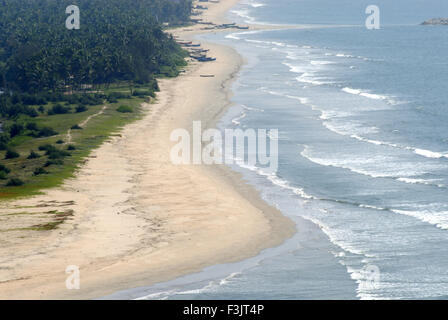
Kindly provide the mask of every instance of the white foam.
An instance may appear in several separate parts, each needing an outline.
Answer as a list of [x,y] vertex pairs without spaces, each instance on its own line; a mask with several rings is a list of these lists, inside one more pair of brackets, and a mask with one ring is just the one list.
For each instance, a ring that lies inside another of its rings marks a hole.
[[353,95],[358,95],[369,99],[378,100],[382,100],[387,102],[390,104],[395,105],[399,103],[387,96],[378,94],[375,94],[357,89],[352,88],[348,87],[345,87],[341,89],[342,91]]
[[398,181],[410,184],[420,184],[436,186],[440,188],[444,188],[445,186],[446,185],[438,183],[436,182],[441,180],[439,179],[426,179],[408,178],[397,178]]
[[254,166],[248,165],[244,163],[241,161],[236,161],[237,164],[241,167],[257,173],[258,175],[266,177],[271,183],[284,189],[288,190],[297,195],[305,199],[316,199],[316,198],[306,193],[303,188],[302,188],[291,186],[289,182],[277,176],[277,174],[273,173],[268,173],[264,171],[262,170],[264,169]]
[[338,57],[351,58],[355,58],[355,56],[351,55],[349,55],[341,53],[338,53],[334,56]]
[[264,110],[260,108],[249,107],[245,105],[241,105],[242,107],[243,108],[250,111],[264,112]]
[[[331,242],[339,247],[345,251],[355,255],[363,256],[368,257],[375,257],[365,253],[351,245],[349,242],[344,240],[344,232],[341,230],[336,230],[329,227],[321,221],[313,217],[308,216],[304,216],[304,218],[309,220],[318,226],[328,237]],[[325,211],[323,208],[321,211]],[[337,255],[340,256],[339,252]]]
[[238,34],[236,33],[231,33],[233,34],[226,35],[225,38],[229,39],[240,40],[242,39],[236,35]]
[[357,89],[354,89],[347,87],[343,88],[342,91],[343,91],[350,94],[358,95],[362,92],[361,91]]
[[296,80],[303,83],[312,84],[317,86],[318,85],[328,84],[330,82],[324,82],[317,80],[318,79],[312,76],[314,75],[308,72],[305,72],[300,76],[296,78]]
[[360,204],[359,207],[362,208],[377,210],[382,211],[388,210],[386,208],[374,206],[372,205]]
[[250,4],[253,8],[257,8],[266,6],[266,4],[260,3],[254,3],[256,2]]
[[309,64],[316,65],[325,65],[332,64],[334,63],[330,61],[318,60],[313,60],[309,62],[311,63]]
[[448,211],[438,211],[422,210],[418,211],[402,210],[394,209],[390,210],[396,213],[413,217],[423,222],[428,223],[437,227],[444,230],[448,230]]
[[410,178],[423,175],[427,173],[425,170],[432,169],[432,167],[423,166],[419,166],[412,162],[397,163],[395,158],[381,155],[365,157],[359,156],[353,156],[348,157],[342,155],[338,158],[330,157],[330,154],[326,154],[325,158],[314,155],[309,146],[304,145],[304,150],[299,154],[310,161],[323,166],[345,169],[355,173],[375,178],[397,178],[410,177]]
[[241,124],[240,120],[244,119],[247,115],[245,112],[241,112],[240,116],[237,117],[233,119],[232,120],[231,122],[235,125],[239,125]]
[[439,159],[445,157],[447,157],[447,155],[444,155],[440,153],[431,151],[429,150],[427,150],[416,148],[415,147],[414,151],[416,154],[429,158],[434,158]]
[[244,19],[244,22],[249,23],[253,23],[255,20],[255,18],[251,16],[250,16],[249,12],[250,14],[249,10],[245,9],[241,9],[237,10],[232,10],[231,13],[233,13]]

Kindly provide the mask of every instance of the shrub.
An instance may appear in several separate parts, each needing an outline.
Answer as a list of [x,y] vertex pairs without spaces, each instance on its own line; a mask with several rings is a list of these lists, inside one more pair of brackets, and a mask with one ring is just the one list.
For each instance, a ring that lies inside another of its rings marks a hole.
[[38,131],[33,131],[30,135],[36,138],[44,137],[48,137],[53,136],[58,134],[58,132],[54,131],[52,128],[48,127],[44,127],[42,128],[38,128]]
[[48,174],[48,170],[47,172],[44,168],[40,167],[41,168],[36,168],[33,173],[34,176],[45,174]]
[[46,154],[49,158],[50,159],[54,160],[57,159],[61,159],[61,158],[70,156],[72,155],[68,152],[63,150],[61,150],[52,146],[50,146],[45,149],[46,150]]
[[58,103],[59,104],[54,105],[48,112],[48,115],[61,114],[66,114],[70,112],[70,108],[68,107],[66,107]]
[[60,139],[56,141],[56,144],[63,144],[64,142],[64,141]]
[[74,104],[79,103],[80,99],[80,96],[75,94],[71,95],[67,95],[64,97],[64,101],[65,101],[69,104]]
[[54,160],[49,160],[45,163],[44,167],[48,167],[52,165],[63,165],[63,163],[64,163],[62,159],[52,159]]
[[38,147],[38,150],[43,151],[47,151],[51,150],[56,149],[55,147],[49,144],[44,144],[46,145],[42,145]]
[[3,171],[0,171],[0,180],[6,180],[7,178],[7,173]]
[[27,94],[23,94],[21,97],[23,104],[28,105],[33,105],[46,104],[47,102],[47,101],[44,96],[34,95]]
[[29,107],[28,109],[27,107],[25,114],[33,118],[37,117],[39,114],[35,108],[33,107]]
[[6,186],[20,186],[24,184],[25,183],[21,180],[17,178],[12,178],[7,182]]
[[38,108],[38,110],[40,113],[44,113],[45,111],[45,107],[42,105],[41,104]]
[[0,150],[5,150],[7,149],[7,145],[10,140],[10,138],[9,133],[0,133]]
[[132,97],[128,94],[127,94],[120,92],[112,92],[107,95],[107,99],[109,103],[114,103],[118,102],[118,99],[128,99]]
[[21,155],[15,151],[11,149],[7,149],[5,156],[5,159],[10,159],[17,158]]
[[81,104],[79,105],[75,108],[76,113],[79,113],[84,112],[88,110],[86,106]]
[[39,130],[37,124],[33,122],[28,123],[26,125],[26,129],[32,131],[37,131]]
[[22,133],[24,129],[23,125],[18,123],[14,123],[10,128],[9,131],[11,139],[12,138],[16,136],[21,134]]
[[53,136],[58,134],[58,132],[54,131],[52,128],[48,127],[44,127],[39,130],[38,135],[40,137],[46,137]]
[[0,171],[2,171],[6,173],[7,174],[9,174],[11,170],[5,166],[1,164],[0,165]]
[[133,111],[134,110],[130,107],[125,105],[122,105],[118,107],[117,110],[118,112],[125,113],[132,113]]
[[68,145],[67,148],[67,150],[72,151],[72,150],[76,150],[76,147],[73,145]]
[[32,150],[31,149],[29,156],[28,155],[27,159],[35,159],[40,158],[40,155]]
[[80,130],[83,128],[81,127],[77,124],[75,125],[74,125],[70,128],[73,130]]
[[136,90],[133,92],[133,96],[143,97],[148,96],[155,97],[155,93],[149,90]]
[[81,96],[80,100],[79,100],[81,104],[88,105],[98,105],[103,103],[103,99],[98,95],[85,95]]

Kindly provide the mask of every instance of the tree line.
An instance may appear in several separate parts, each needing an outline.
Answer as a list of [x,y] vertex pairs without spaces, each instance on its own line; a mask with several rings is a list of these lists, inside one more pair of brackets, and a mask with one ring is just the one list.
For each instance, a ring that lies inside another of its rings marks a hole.
[[[184,64],[185,52],[176,44],[174,40],[162,31],[161,24],[167,22],[171,24],[184,24],[188,22],[191,10],[191,0],[0,0],[0,90],[11,93],[59,92],[66,90],[77,90],[98,85],[126,81],[138,83],[152,82],[156,74],[176,75],[178,67]],[[70,5],[77,5],[80,10],[81,26],[80,30],[68,30],[65,26],[66,15],[65,8]]]

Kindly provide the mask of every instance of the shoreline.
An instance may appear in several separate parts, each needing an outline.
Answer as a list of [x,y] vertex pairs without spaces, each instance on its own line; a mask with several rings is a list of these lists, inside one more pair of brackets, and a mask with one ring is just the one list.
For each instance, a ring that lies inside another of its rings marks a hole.
[[[4,299],[77,299],[98,298],[122,290],[159,283],[201,270],[208,266],[242,260],[256,255],[264,249],[278,245],[295,233],[295,224],[263,200],[255,189],[242,180],[241,175],[226,166],[174,166],[169,162],[170,132],[177,128],[190,128],[193,120],[201,120],[210,128],[230,106],[230,86],[243,62],[241,56],[231,47],[202,42],[218,61],[203,63],[189,63],[186,73],[172,79],[159,80],[161,90],[154,105],[144,104],[145,114],[143,118],[125,127],[119,137],[113,137],[93,153],[89,160],[76,176],[59,188],[49,191],[44,195],[9,203],[7,210],[14,213],[14,202],[37,212],[40,204],[46,204],[48,209],[63,207],[74,211],[74,217],[59,228],[44,234],[33,234],[20,241],[20,234],[12,241],[0,240],[0,297]],[[207,4],[211,8],[206,13],[207,19],[216,22],[226,21],[223,15],[239,0],[223,1]],[[65,268],[69,265],[78,265],[81,272],[81,290],[67,290],[65,286],[66,275]],[[197,25],[186,28],[194,31],[170,30],[173,34],[188,38],[205,32]],[[214,74],[215,78],[201,78],[199,74]]]

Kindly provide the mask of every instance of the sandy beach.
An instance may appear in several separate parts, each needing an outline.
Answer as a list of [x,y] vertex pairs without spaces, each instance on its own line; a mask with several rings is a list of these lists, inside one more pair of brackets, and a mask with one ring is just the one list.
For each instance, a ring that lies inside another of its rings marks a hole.
[[[0,299],[88,299],[101,297],[122,290],[169,280],[215,264],[236,261],[255,255],[266,248],[278,245],[294,233],[295,225],[277,210],[263,201],[254,188],[246,184],[238,174],[223,166],[176,166],[170,162],[170,151],[173,145],[169,138],[171,132],[178,128],[190,129],[194,120],[201,120],[204,127],[212,127],[230,104],[229,86],[244,61],[232,48],[215,44],[202,42],[203,48],[210,50],[209,55],[218,58],[213,62],[192,62],[178,78],[160,80],[160,92],[155,103],[142,105],[146,113],[141,119],[129,125],[95,151],[73,179],[69,180],[60,188],[49,190],[43,195],[0,204],[0,220],[3,228],[18,230],[0,233]],[[52,210],[64,212],[70,217],[55,230],[47,231],[19,230],[21,228],[42,223]],[[218,23],[225,21],[224,15],[238,0],[221,0],[220,3],[206,3],[209,8],[201,18]],[[66,268],[71,265],[79,266],[81,283],[80,290],[66,290]],[[200,25],[168,31],[187,41],[199,33],[216,31],[204,31]],[[200,74],[214,74],[204,79]]]

